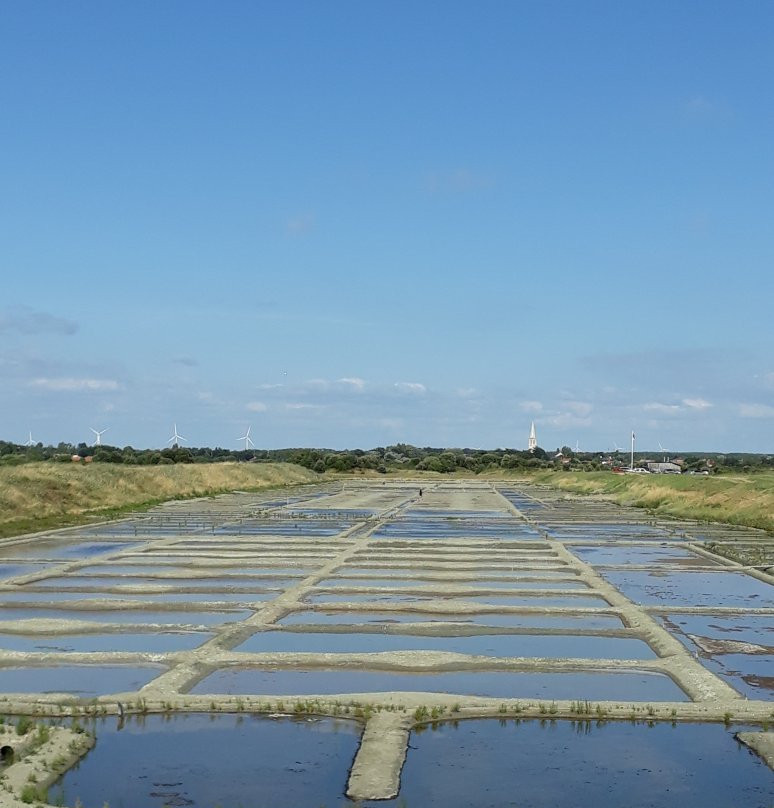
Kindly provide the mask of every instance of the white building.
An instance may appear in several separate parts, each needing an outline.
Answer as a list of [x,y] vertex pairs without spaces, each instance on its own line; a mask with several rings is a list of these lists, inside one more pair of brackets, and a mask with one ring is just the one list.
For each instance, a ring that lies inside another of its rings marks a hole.
[[535,425],[532,421],[528,443],[528,451],[533,452],[537,447],[537,443]]

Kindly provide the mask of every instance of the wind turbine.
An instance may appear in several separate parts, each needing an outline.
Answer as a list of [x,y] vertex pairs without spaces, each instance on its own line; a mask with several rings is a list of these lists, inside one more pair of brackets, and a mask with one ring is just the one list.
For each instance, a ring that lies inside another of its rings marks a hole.
[[663,455],[663,462],[668,462],[667,450],[662,446],[660,442],[658,442],[659,448]]
[[96,430],[90,427],[90,430],[95,434],[96,438],[94,446],[101,446],[101,436],[110,428],[106,428],[102,430]]
[[180,441],[187,441],[184,437],[178,434],[176,426],[176,422],[173,426],[173,436],[166,442],[172,444],[171,448],[175,448],[179,446]]
[[580,441],[576,440],[576,445],[574,449],[575,454],[579,454],[580,453],[579,442]]
[[623,447],[618,446],[617,441],[613,441],[613,452],[618,453],[616,452],[623,451]]
[[241,441],[244,440],[245,442],[245,451],[247,451],[255,446],[253,442],[250,437],[251,426],[248,426],[247,430],[245,435],[238,438],[237,440]]
[[36,445],[36,441],[34,441],[31,430],[29,433],[29,437],[28,439],[23,445],[30,447]]

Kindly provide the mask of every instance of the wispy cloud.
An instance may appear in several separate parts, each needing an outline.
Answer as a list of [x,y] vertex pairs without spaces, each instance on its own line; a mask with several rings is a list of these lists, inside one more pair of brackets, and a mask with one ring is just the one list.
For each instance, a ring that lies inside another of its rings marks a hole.
[[593,405],[584,401],[576,401],[572,400],[562,402],[562,407],[565,408],[577,416],[584,417],[590,415],[593,410]]
[[268,406],[264,402],[258,401],[251,401],[246,404],[246,410],[253,412],[264,412],[268,410]]
[[703,94],[696,94],[684,100],[683,107],[683,116],[687,121],[697,123],[710,122],[727,118],[730,114],[730,110],[726,104],[715,99],[709,98]]
[[465,168],[459,168],[451,171],[428,173],[423,180],[422,187],[427,193],[436,194],[454,194],[467,193],[487,189],[495,185],[492,177],[483,173]]
[[362,391],[365,387],[366,383],[363,379],[356,377],[344,377],[337,380],[341,384],[346,385],[358,391]]
[[115,380],[108,379],[74,378],[35,378],[28,384],[32,387],[45,390],[59,392],[107,392],[119,390],[120,384]]
[[400,392],[418,395],[422,395],[426,394],[427,390],[426,386],[424,384],[416,382],[396,382],[393,387]]
[[526,400],[519,403],[521,410],[526,413],[531,413],[535,414],[539,413],[543,411],[543,406],[542,402],[535,400]]
[[45,312],[36,311],[26,306],[7,307],[0,311],[0,333],[15,332],[26,335],[49,333],[65,335],[73,335],[78,329],[78,325],[74,321]]
[[765,373],[757,374],[753,377],[757,380],[760,380],[764,387],[770,388],[774,388],[774,372],[767,372]]
[[194,358],[189,356],[182,356],[171,359],[172,363],[186,367],[195,367],[199,365],[199,361]]
[[739,413],[741,417],[748,418],[774,418],[774,407],[766,404],[739,404]]
[[682,398],[682,404],[686,407],[695,410],[705,410],[714,406],[708,401],[701,398]]
[[291,236],[302,236],[313,230],[316,225],[316,215],[312,212],[305,212],[291,217],[286,222],[286,233]]
[[705,399],[697,397],[695,398],[682,398],[679,403],[650,402],[642,405],[642,409],[647,412],[654,412],[666,415],[675,415],[688,412],[701,412],[711,408],[713,404]]
[[648,389],[656,386],[673,390],[695,385],[694,390],[722,373],[723,363],[734,362],[738,364],[744,356],[720,347],[696,349],[657,350],[626,353],[605,353],[582,357],[580,361],[582,367],[602,376],[605,384],[622,387],[624,381],[639,387],[647,381]]
[[285,409],[293,411],[310,410],[316,410],[323,409],[325,405],[317,404],[305,403],[293,402],[285,403]]
[[586,427],[592,425],[592,419],[589,417],[583,417],[571,412],[560,412],[556,414],[542,417],[538,420],[538,424],[551,426],[557,428],[580,427]]
[[655,412],[665,414],[676,414],[680,412],[682,408],[676,404],[667,404],[659,402],[651,402],[643,405],[642,409],[649,412]]

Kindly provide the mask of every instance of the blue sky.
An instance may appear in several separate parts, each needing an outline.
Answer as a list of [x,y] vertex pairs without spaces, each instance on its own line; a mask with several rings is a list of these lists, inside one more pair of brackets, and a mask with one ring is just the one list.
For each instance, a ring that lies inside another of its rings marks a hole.
[[87,441],[90,427],[111,429],[103,438],[119,445],[160,446],[174,424],[195,445],[233,445],[249,424],[258,446],[368,447],[401,441],[436,446],[525,447],[531,419],[542,445],[608,449],[636,430],[642,449],[774,451],[774,228],[774,102],[772,98],[774,5],[757,2],[385,2],[5,2],[0,22],[0,438]]

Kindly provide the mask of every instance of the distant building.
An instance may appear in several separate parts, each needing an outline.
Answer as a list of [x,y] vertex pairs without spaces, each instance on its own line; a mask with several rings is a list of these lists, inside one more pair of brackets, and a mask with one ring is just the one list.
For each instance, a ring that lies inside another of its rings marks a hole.
[[672,462],[652,462],[650,461],[646,463],[648,470],[652,473],[679,474],[682,472],[680,465]]
[[535,426],[534,421],[531,424],[530,434],[528,441],[528,451],[532,453],[537,447],[537,443]]

